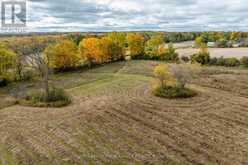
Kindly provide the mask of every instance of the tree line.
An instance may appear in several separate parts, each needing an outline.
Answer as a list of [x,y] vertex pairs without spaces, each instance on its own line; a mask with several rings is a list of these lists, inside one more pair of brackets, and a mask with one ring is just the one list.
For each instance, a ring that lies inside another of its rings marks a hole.
[[42,84],[45,94],[45,98],[49,98],[49,73],[54,70],[59,71],[63,71],[80,67],[88,67],[90,68],[95,65],[99,65],[124,60],[128,57],[134,59],[151,59],[173,61],[178,60],[178,56],[172,44],[167,48],[163,39],[164,35],[160,33],[154,35],[150,38],[146,38],[143,33],[132,33],[112,32],[101,36],[87,35],[83,37],[79,41],[67,36],[52,37],[46,36],[18,37],[11,40],[0,43],[0,86],[5,86],[7,82],[16,81],[21,81],[31,79],[34,74],[40,76]]

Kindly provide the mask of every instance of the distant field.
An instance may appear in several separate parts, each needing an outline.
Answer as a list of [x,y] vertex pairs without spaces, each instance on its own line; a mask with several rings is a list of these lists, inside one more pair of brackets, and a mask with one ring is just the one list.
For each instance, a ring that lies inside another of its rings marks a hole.
[[[209,48],[210,55],[213,57],[220,57],[222,56],[226,58],[233,57],[239,58],[239,59],[245,56],[248,56],[248,48]],[[197,50],[199,49],[188,48],[184,49],[180,48],[176,50],[178,51],[176,52],[178,52],[180,56],[189,56],[199,51]]]
[[[174,48],[179,49],[192,48],[192,46],[194,43],[194,41],[184,41],[186,42],[173,43]],[[166,44],[167,46],[169,45],[167,44]]]

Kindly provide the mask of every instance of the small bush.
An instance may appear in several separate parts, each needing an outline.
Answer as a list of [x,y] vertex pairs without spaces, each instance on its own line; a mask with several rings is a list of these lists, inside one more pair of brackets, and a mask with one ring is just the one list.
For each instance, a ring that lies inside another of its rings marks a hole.
[[186,56],[182,56],[181,59],[183,62],[188,63],[190,60],[190,58]]
[[188,98],[193,97],[197,95],[196,92],[193,91],[187,88],[183,88],[175,86],[171,87],[173,86],[167,86],[165,87],[157,87],[153,92],[155,96],[160,97],[171,99],[182,98]]
[[25,70],[19,75],[15,75],[15,81],[28,81],[32,80],[35,75],[35,73],[31,70]]
[[217,57],[216,65],[219,66],[225,66],[225,59],[222,57],[218,58]]
[[48,97],[46,97],[44,92],[39,91],[35,91],[27,93],[25,97],[19,102],[22,104],[37,107],[60,107],[65,106],[71,103],[71,100],[69,96],[67,96],[63,89],[55,88],[54,87],[50,89]]
[[210,58],[209,64],[212,65],[217,65],[218,58],[214,57],[215,58]]
[[248,67],[248,57],[244,57],[240,59],[242,60],[240,61],[242,66],[247,67]]
[[198,53],[191,56],[191,62],[194,63],[196,62],[203,65],[209,64],[210,60],[210,56],[209,53]]
[[168,48],[164,54],[163,56],[162,54],[161,60],[164,60],[168,62],[175,62],[179,61],[179,57],[177,56],[179,56],[177,52],[176,54],[176,49],[174,48],[172,43],[171,42],[168,46]]
[[27,70],[23,72],[22,79],[24,81],[28,81],[32,80],[35,75],[35,73],[31,70]]
[[225,58],[221,57],[219,58],[211,58],[210,63],[208,64],[213,65],[221,66],[230,67],[235,67],[240,65],[240,61],[238,59],[234,58]]
[[240,65],[240,61],[238,59],[234,58],[226,58],[225,61],[225,65],[223,66],[230,67],[235,67]]

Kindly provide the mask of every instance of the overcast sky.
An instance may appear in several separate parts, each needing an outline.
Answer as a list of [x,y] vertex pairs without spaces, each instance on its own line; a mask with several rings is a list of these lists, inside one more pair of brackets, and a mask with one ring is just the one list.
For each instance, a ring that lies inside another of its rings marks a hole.
[[206,31],[210,30],[231,31],[248,31],[248,4],[247,0],[28,0],[28,29],[31,31],[35,31],[39,32],[44,31],[105,31],[151,30],[172,31]]

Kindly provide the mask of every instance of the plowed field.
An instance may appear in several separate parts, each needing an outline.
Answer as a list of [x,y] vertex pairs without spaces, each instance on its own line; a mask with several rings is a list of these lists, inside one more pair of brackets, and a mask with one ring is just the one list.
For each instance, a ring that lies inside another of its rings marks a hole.
[[117,63],[80,73],[63,74],[54,76],[51,81],[57,85],[65,88],[72,97],[74,102],[69,106],[60,109],[40,108],[32,108],[11,104],[8,93],[9,89],[1,90],[0,113],[0,164],[30,164],[34,165],[41,164],[80,164],[168,164],[182,164],[207,165],[212,164],[235,165],[243,165],[248,164],[248,72],[236,69],[228,72],[219,71],[218,68],[213,68],[214,72],[204,71],[188,86],[198,92],[197,96],[191,99],[169,100],[154,97],[149,91],[153,67],[158,63],[147,61],[134,61],[124,63]]

